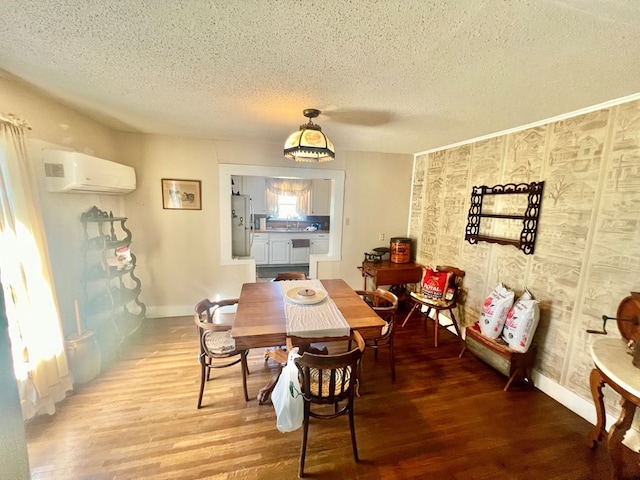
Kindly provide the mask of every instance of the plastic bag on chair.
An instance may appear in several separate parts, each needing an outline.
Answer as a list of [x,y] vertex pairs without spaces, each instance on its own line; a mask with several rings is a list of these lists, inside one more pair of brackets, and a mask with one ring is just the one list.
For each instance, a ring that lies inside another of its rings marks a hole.
[[271,398],[277,417],[277,429],[282,432],[290,432],[302,427],[304,412],[303,398],[300,392],[300,385],[298,377],[299,372],[294,360],[299,357],[297,346],[289,352],[287,364],[283,368],[272,393]]

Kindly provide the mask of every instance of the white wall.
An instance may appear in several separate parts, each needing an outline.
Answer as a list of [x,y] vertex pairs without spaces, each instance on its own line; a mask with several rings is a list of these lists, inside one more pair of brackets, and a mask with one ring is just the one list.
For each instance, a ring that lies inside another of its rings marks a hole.
[[[326,170],[326,165],[293,164],[282,158],[282,145],[224,142],[209,140],[134,134],[119,134],[121,153],[128,164],[133,165],[138,173],[138,189],[126,197],[126,206],[134,241],[132,247],[138,258],[138,274],[142,281],[142,300],[148,305],[147,316],[158,316],[190,314],[195,303],[205,297],[229,298],[239,295],[242,283],[254,280],[253,262],[240,261],[230,265],[221,258],[221,224],[226,225],[227,218],[220,213],[220,165],[225,163],[225,176],[235,168],[242,174],[289,171],[293,177],[302,170]],[[344,211],[349,213],[351,224],[343,227],[342,237],[338,239],[338,250],[330,262],[319,264],[319,278],[341,277],[354,287],[360,287],[362,281],[357,267],[362,261],[365,252],[381,244],[376,240],[379,232],[406,236],[412,163],[412,156],[338,151],[338,160],[329,164],[332,171],[343,171],[346,176],[344,198]],[[162,178],[194,179],[202,181],[202,211],[163,210],[160,185]],[[362,214],[363,222],[357,219],[362,208]],[[341,224],[334,225],[339,232]]]

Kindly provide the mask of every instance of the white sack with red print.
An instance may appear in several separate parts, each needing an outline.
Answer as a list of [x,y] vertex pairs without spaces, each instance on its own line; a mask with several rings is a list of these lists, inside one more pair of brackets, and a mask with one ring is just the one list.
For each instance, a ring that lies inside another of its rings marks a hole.
[[484,336],[494,339],[499,338],[506,320],[507,314],[513,305],[515,293],[500,283],[485,300],[482,312],[480,316],[479,321],[481,332]]
[[526,352],[530,346],[536,329],[539,322],[539,302],[533,298],[529,291],[525,289],[524,293],[515,303],[509,312],[502,332],[502,336],[511,349],[520,352]]

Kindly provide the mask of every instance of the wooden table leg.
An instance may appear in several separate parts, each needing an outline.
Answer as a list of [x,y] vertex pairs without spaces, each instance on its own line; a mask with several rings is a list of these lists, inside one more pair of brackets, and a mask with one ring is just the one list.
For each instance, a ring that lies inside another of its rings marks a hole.
[[620,416],[618,420],[612,427],[608,436],[608,448],[612,463],[615,480],[622,477],[623,464],[622,451],[622,443],[625,434],[629,429],[633,420],[636,407],[634,403],[629,400],[623,398],[621,402],[622,407]]
[[[439,309],[435,308],[434,325],[434,347],[438,347],[439,327],[440,326],[439,321]],[[429,312],[429,310],[428,309],[427,312],[427,316]]]
[[587,440],[590,448],[594,448],[597,446],[597,442],[603,440],[606,434],[606,418],[605,414],[603,389],[605,382],[600,371],[596,367],[591,371],[590,378],[590,387],[596,410],[597,418],[596,424],[588,435]]

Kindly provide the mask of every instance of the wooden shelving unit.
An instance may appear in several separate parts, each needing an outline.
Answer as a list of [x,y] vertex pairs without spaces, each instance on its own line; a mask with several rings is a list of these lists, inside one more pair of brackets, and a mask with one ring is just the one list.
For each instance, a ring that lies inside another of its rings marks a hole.
[[117,351],[121,343],[139,327],[146,313],[146,305],[138,299],[141,291],[141,282],[134,272],[136,268],[137,257],[129,250],[132,239],[132,233],[126,226],[127,217],[116,217],[95,207],[80,215],[84,231],[82,289],[84,297],[82,305],[82,310],[85,327],[95,331],[103,354],[103,359],[108,361]]

